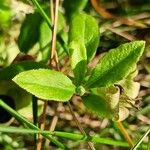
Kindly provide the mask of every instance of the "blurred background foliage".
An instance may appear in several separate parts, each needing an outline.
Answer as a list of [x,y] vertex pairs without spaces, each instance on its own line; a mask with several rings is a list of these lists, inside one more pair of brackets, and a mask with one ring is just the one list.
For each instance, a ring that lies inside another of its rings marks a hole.
[[[136,81],[140,82],[141,86],[139,97],[142,97],[142,103],[139,111],[131,111],[130,117],[123,122],[124,125],[131,136],[136,141],[144,134],[150,125],[150,48],[150,0],[71,0],[61,0],[60,3],[58,24],[57,37],[57,48],[61,69],[65,73],[70,72],[68,62],[68,49],[67,45],[68,41],[68,26],[70,19],[76,12],[85,11],[96,18],[99,24],[100,32],[101,36],[100,40],[100,44],[97,50],[97,55],[89,66],[94,66],[103,53],[107,52],[110,49],[118,46],[123,43],[139,39],[145,40],[147,44],[143,57],[138,65],[139,73],[135,80]],[[0,74],[2,74],[4,69],[9,66],[24,61],[35,61],[43,64],[47,64],[50,54],[50,48],[52,37],[52,31],[44,20],[39,12],[34,7],[30,0],[1,0],[0,5]],[[98,118],[86,110],[80,99],[74,99],[72,102],[74,111],[83,127],[85,128],[86,132],[92,135],[95,134],[103,137],[107,137],[119,140],[125,140],[117,128],[115,123],[107,119],[102,118]],[[27,93],[11,83],[10,78],[6,75],[7,80],[0,77],[0,94],[9,96],[13,99],[15,99],[15,108],[31,120],[32,115],[26,116],[26,112],[32,111],[31,100],[31,96]],[[4,150],[23,149],[34,149],[34,139],[29,135],[24,136],[0,133],[0,149]],[[71,132],[78,132],[78,131],[68,108],[64,102],[58,105],[57,111],[59,120],[57,124],[56,130],[61,130]],[[83,143],[70,141],[62,139],[62,141],[68,144],[73,149],[86,149],[86,145]],[[55,113],[56,104],[50,101],[47,116],[47,120],[51,121]],[[103,150],[123,150],[128,148],[121,148],[110,146],[95,144],[96,149]],[[37,0],[45,11],[50,16],[49,0]],[[13,119],[8,121],[6,118],[6,124],[10,125],[19,126],[19,123]],[[145,137],[144,143],[148,143],[150,141],[149,137]],[[28,105],[25,100],[20,101],[20,99],[25,99],[27,96]],[[8,76],[12,72],[7,72]],[[30,65],[26,68],[32,68]]]

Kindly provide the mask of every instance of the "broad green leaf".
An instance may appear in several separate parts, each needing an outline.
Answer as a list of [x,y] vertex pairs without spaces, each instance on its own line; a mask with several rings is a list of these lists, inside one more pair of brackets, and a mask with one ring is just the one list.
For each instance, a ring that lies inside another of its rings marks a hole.
[[73,40],[70,44],[70,49],[69,47],[71,59],[71,66],[75,76],[75,83],[76,85],[80,85],[80,84],[82,81],[85,75],[86,69],[86,51],[85,47],[82,43],[74,41]]
[[145,42],[143,41],[136,41],[128,43],[127,43],[120,46],[116,48],[109,51],[99,62],[93,71],[90,77],[85,86],[88,88],[95,87],[103,87],[112,85],[118,81],[119,81],[128,76],[131,72],[140,58],[144,50],[145,44]]
[[9,66],[5,68],[0,70],[0,81],[3,80],[10,80],[19,73],[20,73],[27,70],[35,69],[44,68],[48,68],[43,64],[38,62],[30,61],[23,61],[21,62],[17,62],[19,63],[12,64]]
[[87,62],[89,62],[93,57],[95,55],[99,40],[99,37],[98,24],[97,24],[95,19],[89,15],[82,13],[78,13],[73,16],[71,21],[69,35],[69,44],[71,59],[71,65],[75,75],[75,79],[77,83],[77,85],[81,83],[84,77],[86,69]]
[[71,17],[71,16],[75,14],[75,13],[79,13],[85,8],[88,1],[89,0],[74,0],[72,3],[72,0],[64,0],[63,2],[63,6],[65,9],[65,13],[69,20]]
[[39,38],[39,34],[40,30],[39,32],[40,25],[42,18],[40,14],[36,12],[33,14],[27,14],[25,19],[21,27],[20,33],[18,39],[18,45],[21,52],[27,53],[34,45],[38,40]]
[[85,15],[81,15],[76,15],[72,18],[70,26],[69,37],[69,51],[71,59],[71,66],[75,76],[75,83],[76,85],[80,85],[85,75],[86,69],[86,63],[87,59],[86,50],[84,42],[84,38],[85,20]]
[[112,118],[113,114],[113,113],[109,107],[109,106],[106,100],[102,97],[98,95],[92,94],[85,96],[82,97],[84,105],[88,108],[87,109],[93,112],[99,116],[104,117]]
[[80,43],[85,45],[86,49],[87,59],[88,62],[93,58],[96,52],[99,42],[99,29],[97,21],[91,16],[84,13],[77,13],[79,14],[75,14],[72,18],[70,28],[69,41],[76,41]]
[[61,32],[64,28],[65,26],[65,19],[62,13],[59,11],[58,14],[58,22],[57,33]]
[[47,100],[64,101],[68,101],[75,92],[75,87],[72,83],[70,79],[62,73],[56,71],[45,69],[39,69],[37,70],[32,70],[23,72],[19,74],[14,78],[13,79],[14,82],[27,91],[32,94],[38,97],[39,98]]
[[87,56],[87,58],[88,64],[93,57],[94,57],[97,50],[97,49],[99,42],[100,33],[97,21],[92,16],[88,15],[86,15],[85,25],[85,29],[84,40],[86,48]]
[[51,50],[50,45],[50,43],[52,39],[52,32],[47,23],[48,22],[43,21],[40,26],[40,37],[39,42],[40,46],[40,50],[42,54],[42,61],[47,61],[49,59],[50,55],[50,48]]

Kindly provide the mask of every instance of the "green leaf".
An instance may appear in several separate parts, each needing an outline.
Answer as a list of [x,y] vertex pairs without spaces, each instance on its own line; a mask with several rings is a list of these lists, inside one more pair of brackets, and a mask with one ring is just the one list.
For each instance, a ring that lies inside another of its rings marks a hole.
[[27,70],[36,69],[43,68],[47,68],[47,66],[41,63],[32,61],[23,61],[21,62],[17,62],[19,63],[12,64],[9,66],[1,70],[0,71],[0,81],[3,80],[10,80],[19,73],[20,73]]
[[128,43],[127,43],[120,46],[116,48],[109,51],[99,62],[96,67],[93,71],[90,77],[85,86],[88,88],[95,87],[103,87],[112,85],[118,81],[119,81],[128,76],[130,72],[134,70],[133,69],[138,61],[139,61],[140,57],[144,51],[145,43],[144,41],[136,41]]
[[2,29],[8,27],[10,23],[11,19],[11,14],[10,5],[10,1],[1,1],[0,6],[0,29]]
[[71,66],[74,73],[75,79],[75,83],[76,85],[80,85],[80,84],[84,78],[86,70],[86,51],[85,47],[82,43],[74,41],[70,43],[70,49],[69,47],[71,59]]
[[82,97],[83,101],[83,103],[87,108],[89,110],[93,112],[99,116],[105,117],[112,118],[113,114],[113,113],[109,107],[109,105],[108,105],[106,100],[102,97],[98,95],[92,94],[85,96]]
[[80,13],[73,16],[71,21],[69,35],[69,44],[71,59],[71,65],[75,75],[75,77],[77,84],[80,84],[83,79],[85,75],[87,62],[89,62],[94,56],[95,55],[99,40],[99,37],[98,24],[97,24],[95,19],[89,15],[82,13]]
[[58,14],[58,22],[57,33],[61,32],[64,28],[65,26],[65,19],[62,13],[59,11]]
[[97,21],[92,16],[88,15],[86,15],[85,26],[84,40],[86,48],[87,56],[87,58],[88,64],[92,58],[93,60],[93,58],[95,55],[99,42],[100,33]]
[[64,0],[63,2],[63,6],[65,9],[65,13],[69,20],[73,14],[81,12],[86,6],[86,5],[88,1],[89,0],[74,0],[73,4],[72,1],[73,0]]
[[39,33],[40,23],[42,18],[40,14],[36,12],[33,14],[27,14],[27,15],[21,27],[20,33],[18,39],[18,45],[21,52],[27,53],[34,45],[38,40],[39,38]]
[[43,21],[40,26],[40,39],[39,37],[40,50],[42,54],[42,61],[47,61],[49,60],[50,52],[50,43],[52,39],[52,32],[47,23],[48,22]]
[[85,20],[85,15],[81,15],[76,15],[72,18],[70,26],[69,37],[69,49],[71,60],[71,66],[75,76],[75,84],[79,86],[83,79],[85,75],[86,69],[86,63],[87,59],[86,50],[84,42],[84,38]]
[[69,78],[60,72],[55,71],[46,69],[41,69],[37,70],[32,70],[23,72],[19,74],[12,80],[16,83],[21,87],[30,93],[42,99],[48,100],[63,101],[68,101],[75,92],[75,86],[74,86]]

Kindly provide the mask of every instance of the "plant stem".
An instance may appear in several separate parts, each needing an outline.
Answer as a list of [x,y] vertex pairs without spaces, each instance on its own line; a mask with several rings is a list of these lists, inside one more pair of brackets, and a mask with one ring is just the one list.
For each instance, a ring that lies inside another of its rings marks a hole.
[[[0,99],[0,106],[10,113],[14,118],[15,116],[15,120],[16,119],[21,123],[27,125],[30,129],[39,130],[41,130],[39,128],[30,122],[25,118],[19,114],[19,113],[14,110]],[[41,133],[43,136],[53,142],[54,144],[63,149],[67,149],[67,147],[63,144],[55,139],[55,138],[50,135],[43,133]]]
[[[33,123],[36,127],[37,126],[38,120],[38,104],[37,97],[33,96],[32,97],[32,105],[33,119]],[[37,138],[37,134],[34,135],[34,141],[36,146]]]
[[[44,105],[42,116],[40,123],[40,129],[43,130],[45,129],[46,113],[47,105],[47,100],[46,102],[45,100]],[[37,146],[37,150],[41,150],[42,145],[43,137],[40,133],[39,136]]]
[[52,27],[54,24],[54,13],[53,0],[50,0],[50,11],[51,17]]
[[[57,26],[58,18],[58,14],[59,0],[56,0],[55,3],[55,8],[54,10],[53,4],[53,0],[50,0],[50,5],[51,17],[53,30],[52,37],[52,43],[51,56],[49,61],[49,65],[50,67],[55,69],[58,70],[59,70],[58,60],[56,48],[56,44],[57,32]],[[50,126],[50,131],[53,131],[55,129],[58,119],[59,118],[55,115],[53,118],[53,119]],[[50,141],[48,141],[46,140],[45,146],[49,145]],[[55,9],[55,14],[54,12]]]
[[118,127],[123,135],[127,142],[128,142],[130,146],[131,148],[134,144],[130,136],[126,130],[121,122],[117,122]]
[[[80,124],[80,123],[75,115],[71,105],[69,101],[68,104],[68,105],[71,113],[76,123],[76,124],[78,127],[80,131],[83,135],[83,136],[87,136],[84,130]],[[90,150],[95,150],[93,143],[92,143],[88,141],[87,143]]]
[[76,133],[72,133],[57,131],[52,132],[48,131],[44,131],[32,129],[27,129],[12,127],[0,126],[0,133],[1,131],[3,132],[10,133],[14,133],[31,134],[36,134],[34,133],[43,134],[54,136],[55,136],[59,137],[64,138],[75,141],[80,141],[84,142],[87,141],[91,141],[95,143],[110,145],[124,147],[129,147],[128,143],[121,141],[116,141],[111,139],[103,138],[99,137],[94,135],[95,136],[87,136],[80,134]]
[[45,13],[43,9],[40,5],[37,0],[32,0],[33,3],[36,7],[45,20],[51,29],[51,22],[49,18],[46,13]]
[[57,29],[58,15],[59,0],[56,0],[55,2],[55,6],[54,21],[53,34],[52,38],[52,42],[51,57],[50,58],[49,65],[52,66],[52,67],[57,69],[58,71],[59,69],[58,62],[58,58],[56,50],[56,41]]

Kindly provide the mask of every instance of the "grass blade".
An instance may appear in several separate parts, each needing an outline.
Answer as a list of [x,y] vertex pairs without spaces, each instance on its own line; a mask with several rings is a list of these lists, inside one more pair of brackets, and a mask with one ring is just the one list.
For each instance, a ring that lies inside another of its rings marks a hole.
[[[33,123],[36,127],[37,126],[38,120],[38,104],[37,97],[33,96],[32,97],[32,105],[33,119]],[[35,144],[37,140],[37,133],[36,135],[35,133],[34,138]]]
[[150,127],[146,132],[139,140],[130,150],[137,150],[137,149],[143,141],[146,136],[150,133]]
[[43,17],[47,23],[50,28],[51,28],[51,22],[49,18],[43,9],[37,1],[38,0],[31,0],[38,10],[39,12]]
[[[7,111],[21,123],[27,125],[30,129],[39,130],[41,130],[39,128],[30,122],[25,118],[22,116],[17,112],[10,107],[0,99],[0,106],[6,110]],[[43,133],[42,134],[43,136],[53,142],[54,144],[63,149],[67,149],[67,147],[65,145],[58,141],[50,135]]]
[[129,147],[128,143],[121,141],[117,141],[110,139],[102,138],[94,136],[85,136],[81,134],[73,133],[72,133],[57,131],[52,132],[48,131],[43,130],[45,131],[43,131],[39,129],[38,130],[32,129],[28,129],[12,127],[7,127],[3,125],[1,126],[0,127],[0,132],[12,133],[29,134],[36,134],[40,133],[41,134],[45,134],[53,136],[55,136],[68,139],[71,140],[80,141],[84,142],[85,141],[91,141],[95,143],[110,145],[124,147]]

